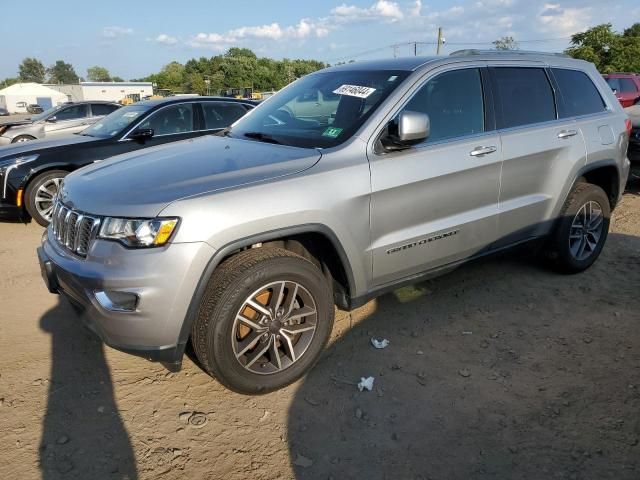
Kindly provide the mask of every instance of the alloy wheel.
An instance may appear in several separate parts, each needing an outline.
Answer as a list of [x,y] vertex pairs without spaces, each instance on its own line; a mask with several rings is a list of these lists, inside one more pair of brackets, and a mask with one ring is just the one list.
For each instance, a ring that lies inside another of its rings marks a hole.
[[594,201],[589,201],[581,207],[574,218],[570,229],[569,240],[569,246],[571,254],[577,261],[582,261],[588,258],[593,254],[597,247],[603,232],[604,218],[601,205]]
[[307,350],[316,332],[317,320],[317,310],[315,301],[309,291],[297,282],[291,281],[279,281],[265,285],[254,292],[246,299],[236,315],[232,331],[232,346],[236,359],[245,369],[257,374],[271,374],[281,372],[300,360]]
[[36,192],[34,201],[35,207],[39,215],[50,222],[51,220],[54,204],[54,199],[58,192],[63,179],[58,177],[47,180],[47,181],[40,185]]

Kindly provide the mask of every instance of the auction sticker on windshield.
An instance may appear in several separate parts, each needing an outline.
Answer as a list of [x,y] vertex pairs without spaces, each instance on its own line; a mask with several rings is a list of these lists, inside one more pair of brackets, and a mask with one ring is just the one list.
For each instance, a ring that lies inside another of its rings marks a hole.
[[351,96],[361,98],[367,98],[377,90],[375,88],[353,85],[343,85],[337,89],[333,91],[334,94]]

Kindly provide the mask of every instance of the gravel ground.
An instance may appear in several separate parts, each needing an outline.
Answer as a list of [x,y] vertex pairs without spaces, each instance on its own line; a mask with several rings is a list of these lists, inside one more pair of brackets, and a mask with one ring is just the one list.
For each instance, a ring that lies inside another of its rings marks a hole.
[[[634,184],[615,213],[609,239],[601,259],[587,272],[573,276],[559,276],[518,255],[502,256],[466,266],[446,276],[386,295],[349,314],[339,312],[330,347],[316,368],[304,379],[281,391],[258,397],[241,396],[225,390],[187,359],[181,372],[169,373],[160,366],[104,347],[80,326],[76,314],[66,301],[45,292],[34,252],[42,231],[36,224],[0,223],[0,433],[0,478],[13,479],[229,479],[542,479],[640,479],[640,232],[640,184]],[[373,392],[358,392],[354,383],[366,375],[375,377]],[[369,342],[372,336],[391,340],[386,350],[375,350]]]

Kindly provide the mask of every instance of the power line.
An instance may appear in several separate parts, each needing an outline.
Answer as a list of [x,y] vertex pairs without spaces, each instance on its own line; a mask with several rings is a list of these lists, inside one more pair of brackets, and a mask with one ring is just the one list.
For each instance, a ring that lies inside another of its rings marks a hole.
[[[329,60],[329,62],[336,62],[354,59],[358,57],[369,55],[383,51],[387,51],[390,49],[395,53],[400,47],[413,46],[417,50],[417,45],[426,46],[437,46],[437,41],[415,41],[411,42],[405,42],[392,44],[377,48],[360,52]],[[570,36],[568,37],[543,38],[537,39],[516,40],[518,44],[545,43],[572,39]],[[493,45],[493,41],[488,41],[480,42],[477,41],[473,42],[447,42],[446,46],[486,46]]]

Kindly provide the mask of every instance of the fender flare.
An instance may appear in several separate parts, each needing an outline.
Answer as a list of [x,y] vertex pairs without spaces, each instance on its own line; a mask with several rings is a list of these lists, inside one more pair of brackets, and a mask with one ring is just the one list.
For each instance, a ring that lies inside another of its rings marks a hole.
[[178,362],[182,359],[191,330],[192,325],[197,313],[200,303],[210,279],[218,266],[230,253],[257,243],[265,242],[288,236],[310,233],[318,233],[327,237],[332,244],[338,254],[346,275],[350,293],[354,291],[355,285],[351,264],[336,234],[326,225],[312,223],[278,229],[253,235],[236,240],[225,245],[217,251],[208,262],[201,276],[191,300],[181,327],[176,350],[176,358]]

